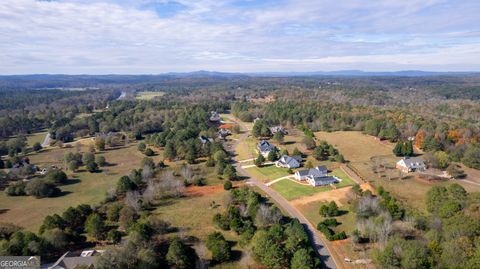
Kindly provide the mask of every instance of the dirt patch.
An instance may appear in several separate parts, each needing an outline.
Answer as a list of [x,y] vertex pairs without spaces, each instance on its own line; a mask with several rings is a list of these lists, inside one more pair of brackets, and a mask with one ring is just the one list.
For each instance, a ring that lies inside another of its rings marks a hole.
[[364,191],[369,190],[374,194],[376,193],[375,188],[369,183],[363,183],[361,184],[360,185],[361,189]]
[[448,181],[445,179],[435,179],[434,177],[430,177],[426,176],[427,177],[421,177],[418,175],[414,175],[413,174],[412,179],[420,183],[430,185],[434,185],[438,183]]
[[217,186],[191,186],[187,188],[186,189],[185,193],[187,196],[196,197],[208,195],[212,195],[217,193],[221,191],[224,191],[223,186],[219,185],[215,185]]
[[[295,199],[290,202],[293,206],[297,207],[301,207],[307,204],[314,202],[327,202],[334,201],[340,206],[344,205],[348,199],[348,193],[352,187],[351,186],[338,189],[334,189],[330,191],[320,192],[316,194]],[[375,188],[369,183],[364,183],[360,185],[360,186],[363,191],[368,190],[375,194]]]
[[339,206],[343,206],[345,202],[347,195],[347,194],[351,188],[352,187],[344,187],[346,188],[337,189],[329,191],[321,192],[318,193],[311,196],[307,196],[292,200],[290,203],[296,207],[302,206],[310,203],[313,202],[323,201],[324,202],[335,201]]

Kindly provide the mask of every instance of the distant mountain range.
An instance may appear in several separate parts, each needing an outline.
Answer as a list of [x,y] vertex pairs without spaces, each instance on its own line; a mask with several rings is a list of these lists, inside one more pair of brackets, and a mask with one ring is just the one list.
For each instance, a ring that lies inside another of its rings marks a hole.
[[403,71],[383,72],[370,72],[358,70],[342,70],[338,71],[325,71],[303,72],[276,72],[256,73],[252,73],[252,75],[273,76],[341,76],[360,77],[383,76],[410,77],[435,76],[455,76],[476,75],[480,74],[480,72],[436,72],[430,71],[408,70]]
[[457,76],[480,75],[480,72],[439,72],[427,71],[411,70],[387,72],[372,72],[357,70],[323,71],[301,72],[246,72],[244,73],[208,71],[201,70],[192,72],[175,72],[156,74],[122,75],[113,74],[101,75],[92,75],[82,74],[76,75],[54,74],[39,74],[17,75],[0,75],[0,80],[68,80],[73,78],[78,79],[92,79],[109,81],[114,80],[118,81],[143,80],[147,81],[151,80],[175,78],[192,78],[211,77],[224,78],[247,77],[302,77],[329,76],[333,77],[337,76],[348,77],[369,77],[380,76],[411,77],[434,76]]

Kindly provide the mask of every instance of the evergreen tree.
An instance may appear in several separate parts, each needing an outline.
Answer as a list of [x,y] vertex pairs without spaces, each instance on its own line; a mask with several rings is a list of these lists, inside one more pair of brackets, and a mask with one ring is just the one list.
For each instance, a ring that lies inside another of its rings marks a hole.
[[316,160],[325,160],[325,153],[322,147],[320,146],[318,146],[313,150],[312,155]]
[[85,223],[85,229],[89,235],[97,239],[104,239],[105,237],[105,225],[104,221],[101,216],[97,213],[93,213],[88,216],[88,217]]
[[414,152],[413,147],[413,142],[410,140],[404,144],[405,146],[405,151],[403,153],[404,156],[413,156]]
[[284,136],[283,132],[276,132],[274,136],[273,137],[273,138],[277,143],[282,144],[283,144],[284,140]]
[[265,161],[265,159],[263,155],[262,154],[258,154],[260,155],[255,159],[255,162],[254,162],[257,167],[261,167]]
[[164,158],[165,158],[171,161],[173,160],[177,157],[174,145],[172,141],[168,141],[166,144],[164,154]]
[[396,145],[393,150],[393,152],[397,157],[399,156],[403,156],[403,148],[404,143],[402,141],[398,141]]
[[166,255],[166,259],[171,266],[175,266],[175,268],[189,268],[190,266],[190,259],[189,259],[186,246],[177,238],[171,242]]
[[271,150],[268,155],[267,158],[268,161],[272,162],[277,160],[278,158],[277,151],[275,150]]
[[301,151],[297,148],[295,147],[292,154],[294,156],[302,156],[303,155]]
[[231,180],[235,180],[237,178],[237,174],[235,169],[231,164],[227,164],[223,172],[223,175],[226,179]]

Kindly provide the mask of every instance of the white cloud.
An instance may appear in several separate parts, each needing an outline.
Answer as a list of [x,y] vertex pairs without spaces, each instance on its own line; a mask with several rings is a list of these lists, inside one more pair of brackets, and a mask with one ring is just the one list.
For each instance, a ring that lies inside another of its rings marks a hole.
[[1,0],[0,8],[0,73],[154,73],[205,69],[224,71],[302,71],[344,69],[354,68],[367,70],[380,69],[480,70],[480,20],[478,16],[480,5],[479,1],[395,1],[391,0],[383,1],[275,1],[275,4],[254,8],[237,7],[233,1],[196,0],[177,0],[185,8],[168,17],[160,17],[154,9],[145,9],[155,4],[168,2],[163,0],[93,1],[61,1]]

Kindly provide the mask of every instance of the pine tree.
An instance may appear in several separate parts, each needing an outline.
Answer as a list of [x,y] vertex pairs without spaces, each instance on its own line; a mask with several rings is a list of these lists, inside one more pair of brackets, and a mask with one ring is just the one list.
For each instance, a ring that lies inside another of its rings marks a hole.
[[265,159],[263,155],[262,154],[258,154],[260,155],[256,158],[258,159],[255,159],[255,164],[257,167],[261,167],[265,161]]
[[171,160],[175,159],[176,155],[175,149],[173,144],[170,140],[166,145],[165,147],[164,156],[165,158]]
[[404,143],[402,141],[398,141],[396,145],[393,150],[393,153],[397,156],[402,156],[403,154],[403,145]]
[[292,155],[295,156],[302,156],[303,155],[302,152],[299,152],[301,151],[297,149],[299,148],[294,148]]
[[274,136],[273,137],[274,140],[280,144],[282,144],[284,141],[284,134],[281,132],[276,132]]
[[227,179],[230,180],[235,180],[237,177],[236,171],[234,167],[232,165],[228,164],[227,164],[224,170],[223,176]]
[[405,143],[405,151],[402,153],[406,156],[413,156],[414,152],[413,148],[413,144],[412,141],[407,141],[409,142]]
[[268,155],[267,157],[268,161],[272,162],[278,159],[277,153],[276,150],[271,150]]

